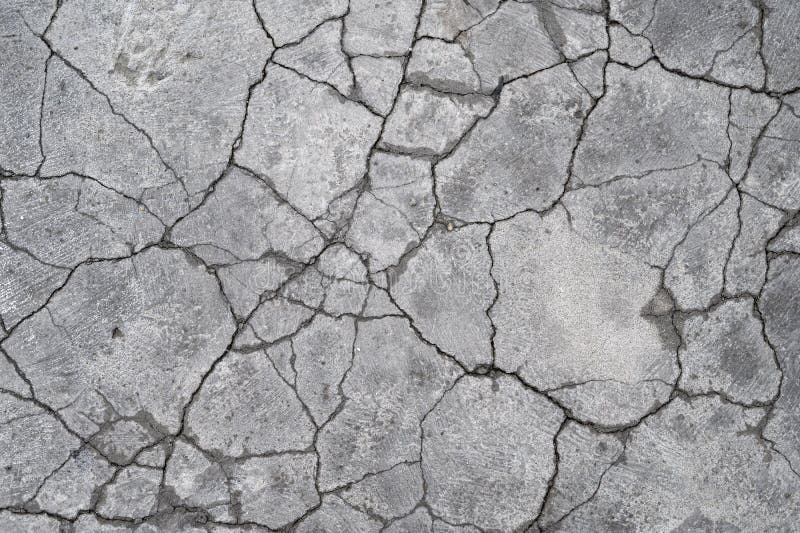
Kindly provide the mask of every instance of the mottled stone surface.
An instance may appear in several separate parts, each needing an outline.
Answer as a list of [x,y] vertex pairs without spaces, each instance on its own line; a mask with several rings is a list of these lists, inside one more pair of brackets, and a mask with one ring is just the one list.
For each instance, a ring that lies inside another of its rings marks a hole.
[[316,533],[785,532],[798,531],[800,498],[800,2],[784,0],[0,0],[0,533]]

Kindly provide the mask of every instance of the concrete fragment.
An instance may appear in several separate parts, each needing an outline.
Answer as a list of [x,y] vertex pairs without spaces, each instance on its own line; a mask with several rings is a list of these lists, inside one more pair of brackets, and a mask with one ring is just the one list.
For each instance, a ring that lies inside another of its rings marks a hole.
[[310,446],[314,429],[312,422],[293,389],[284,382],[263,353],[242,354],[233,352],[221,361],[205,381],[187,412],[186,431],[202,449],[232,457],[247,455],[302,450]]
[[[495,378],[467,376],[460,380],[453,389],[447,392],[423,423],[422,467],[427,489],[427,501],[435,513],[453,523],[470,523],[486,529],[513,530],[534,519],[555,467],[553,438],[563,419],[563,413],[541,396],[527,389],[514,379],[504,376]],[[491,485],[481,483],[486,478],[492,478]]]
[[184,180],[189,196],[204,191],[226,168],[234,141],[240,133],[249,87],[261,78],[264,65],[273,48],[252,8],[236,3],[203,0],[189,5],[160,0],[154,4],[109,4],[101,0],[79,0],[62,5],[45,36],[59,54],[83,73],[99,91],[108,97],[113,108],[152,139],[154,145],[166,162]]
[[735,300],[728,300],[708,312],[690,315],[683,320],[681,336],[683,341],[679,354],[683,369],[679,386],[692,393],[717,392],[736,402],[749,404],[770,402],[777,394],[781,379],[781,372],[775,362],[775,354],[762,335],[762,325],[751,296]]
[[234,332],[233,320],[212,276],[192,263],[182,251],[151,248],[128,259],[92,263],[78,268],[63,289],[50,299],[48,305],[20,324],[2,344],[3,349],[14,359],[34,386],[38,398],[57,409],[72,429],[87,438],[98,430],[100,425],[121,417],[145,416],[164,433],[177,431],[183,406],[212,364],[224,351]]
[[526,209],[545,209],[558,199],[568,176],[568,166],[581,123],[590,105],[590,97],[573,77],[568,67],[560,66],[530,77],[518,80],[504,87],[499,103],[490,117],[480,122],[450,156],[436,166],[436,191],[439,196],[443,213],[468,221],[493,221]]
[[395,519],[410,513],[423,498],[423,486],[422,471],[419,463],[401,463],[383,472],[369,475],[343,490],[340,496],[352,506],[378,515],[385,519]]
[[304,454],[288,454],[271,457],[254,457],[237,464],[233,470],[231,486],[237,495],[241,508],[241,520],[265,525],[273,529],[285,527],[301,517],[321,501],[314,484],[316,468],[316,455],[309,453]]
[[181,246],[209,245],[227,252],[232,256],[231,262],[238,260],[257,260],[269,252],[277,252],[293,260],[306,262],[322,250],[323,238],[310,222],[293,208],[282,201],[262,180],[234,167],[223,177],[205,203],[180,221],[171,231],[171,240]]
[[460,373],[458,367],[417,338],[405,319],[391,317],[364,322],[359,325],[355,346],[353,365],[342,385],[342,391],[349,400],[337,414],[320,431],[316,445],[320,456],[319,486],[323,490],[329,490],[359,480],[367,474],[385,470],[399,463],[418,459],[420,451],[420,423],[424,415],[452,384]]
[[345,31],[343,38],[344,51],[350,55],[394,56],[406,54],[410,50],[423,0],[409,0],[402,2],[395,2],[391,0],[350,0],[348,13],[344,19]]
[[29,180],[9,182],[3,185],[4,192],[2,200],[7,234],[11,242],[23,244],[38,260],[60,267],[72,267],[89,259],[124,257],[160,240],[164,227],[158,219],[139,207],[136,202],[117,193],[92,180],[71,175],[47,180]]
[[487,245],[488,227],[484,225],[472,225],[450,232],[435,229],[412,257],[394,273],[390,289],[393,299],[408,315],[424,337],[443,351],[453,356],[470,370],[480,365],[489,365],[492,361],[492,350],[490,342],[492,329],[487,313],[495,297],[494,285],[489,273],[492,262]]
[[486,118],[493,106],[493,100],[488,97],[472,95],[456,95],[440,93],[426,88],[404,87],[400,92],[396,105],[386,122],[379,146],[392,151],[420,155],[440,155],[449,152],[479,118]]
[[490,93],[501,83],[551,67],[562,60],[562,55],[553,41],[547,29],[544,15],[539,8],[545,4],[506,2],[477,24],[471,26],[459,35],[459,41],[471,58],[475,69],[481,81],[482,92]]
[[347,10],[348,4],[347,0],[328,0],[306,1],[284,0],[256,0],[254,4],[267,30],[272,37],[276,45],[281,47],[289,43],[298,42],[327,20],[343,16]]
[[478,92],[481,88],[480,79],[464,49],[459,44],[435,39],[424,38],[417,41],[414,46],[406,71],[406,79],[410,82],[428,86],[446,92],[465,93]]
[[538,389],[549,391],[579,419],[605,426],[619,426],[634,423],[654,406],[667,401],[678,372],[675,355],[678,343],[668,314],[652,314],[648,311],[660,298],[660,271],[627,255],[583,239],[571,230],[564,210],[556,210],[544,217],[527,213],[498,224],[489,241],[494,257],[493,275],[498,284],[499,297],[489,313],[497,330],[494,340],[497,366],[509,372],[515,372]]
[[714,397],[689,401],[679,398],[632,431],[627,443],[624,460],[614,464],[603,477],[595,496],[574,511],[553,529],[562,531],[623,529],[648,530],[655,528],[702,530],[790,529],[798,517],[797,492],[795,488],[800,482],[784,458],[769,449],[753,430],[765,414],[759,409],[747,410]]
[[639,67],[652,57],[652,47],[650,42],[644,37],[631,34],[624,26],[618,25],[613,25],[609,27],[610,43],[609,54],[611,59],[616,62],[623,63],[632,67]]
[[393,106],[403,74],[403,59],[392,57],[373,57],[365,55],[354,57],[351,62],[356,84],[356,95],[359,100],[371,109],[383,116],[387,115]]
[[236,151],[235,160],[267,179],[275,190],[302,214],[310,218],[316,218],[324,213],[333,199],[356,184],[364,176],[367,153],[376,140],[379,132],[379,118],[357,103],[345,100],[333,89],[306,79],[283,67],[272,65],[267,68],[265,81],[253,91],[241,144]]
[[321,25],[299,43],[292,45],[288,45],[277,50],[271,59],[276,63],[296,71],[316,81],[330,84],[345,96],[349,96],[353,89],[354,79],[349,64],[349,59],[341,49],[342,25],[340,20],[326,22]]

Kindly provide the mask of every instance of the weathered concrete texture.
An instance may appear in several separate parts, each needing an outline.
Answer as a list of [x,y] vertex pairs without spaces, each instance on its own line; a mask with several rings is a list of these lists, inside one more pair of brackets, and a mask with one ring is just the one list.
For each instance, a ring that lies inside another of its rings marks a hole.
[[800,516],[800,7],[792,0],[0,0],[0,533],[273,533],[727,532],[798,531]]
[[565,65],[515,81],[505,86],[499,97],[499,102],[491,115],[478,123],[448,157],[436,166],[436,190],[440,198],[442,213],[468,221],[492,221],[510,216],[525,209],[545,209],[558,199],[568,178],[570,161],[583,119],[591,103],[590,97]]
[[[486,529],[513,530],[534,519],[546,492],[547,483],[555,468],[553,438],[563,420],[563,413],[540,395],[527,389],[515,379],[505,376],[495,379],[483,377],[466,376],[447,392],[423,423],[424,436],[422,454],[423,471],[432,510],[451,523],[470,523]],[[483,483],[484,479],[491,479],[491,483]]]
[[578,418],[602,425],[623,425],[633,423],[655,405],[666,402],[679,371],[675,358],[678,340],[672,328],[658,270],[625,254],[585,240],[571,230],[564,209],[558,208],[544,217],[526,213],[497,224],[489,242],[495,258],[492,273],[499,286],[499,296],[490,313],[497,332],[494,340],[497,366],[508,372],[514,372],[538,389],[548,391]]
[[603,474],[597,490],[591,498],[582,502],[552,529],[559,531],[614,530],[648,531],[652,530],[753,531],[762,529],[791,531],[800,516],[798,491],[800,480],[783,457],[776,453],[760,438],[756,428],[765,415],[763,409],[747,409],[726,402],[718,397],[687,400],[680,398],[632,430],[626,441],[623,458],[610,466]]
[[491,260],[487,244],[489,225],[473,225],[450,231],[440,227],[433,230],[423,245],[403,264],[392,275],[390,291],[398,306],[407,313],[424,338],[472,370],[479,365],[489,365],[492,361],[492,350],[490,342],[492,330],[487,312],[495,297],[493,281],[490,276]]
[[361,105],[345,100],[333,89],[304,78],[290,70],[277,66],[271,66],[267,68],[265,80],[254,90],[240,147],[236,150],[235,161],[258,173],[283,197],[307,217],[314,218],[323,214],[335,197],[355,185],[364,176],[367,153],[378,137],[380,120]]
[[233,143],[239,133],[248,95],[248,86],[259,79],[264,62],[270,54],[272,47],[253,9],[240,9],[240,3],[206,1],[187,4],[160,1],[150,6],[143,4],[109,4],[96,0],[82,0],[68,3],[59,9],[44,37],[54,50],[72,65],[106,98],[116,111],[148,135],[163,158],[185,181],[188,192],[193,195],[202,192],[226,166]]

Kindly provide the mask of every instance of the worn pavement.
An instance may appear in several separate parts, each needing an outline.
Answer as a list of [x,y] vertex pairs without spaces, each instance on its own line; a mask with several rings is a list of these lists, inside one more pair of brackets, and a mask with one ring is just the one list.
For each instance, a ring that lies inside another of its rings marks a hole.
[[0,0],[0,532],[434,532],[800,532],[800,61],[800,2],[782,0]]

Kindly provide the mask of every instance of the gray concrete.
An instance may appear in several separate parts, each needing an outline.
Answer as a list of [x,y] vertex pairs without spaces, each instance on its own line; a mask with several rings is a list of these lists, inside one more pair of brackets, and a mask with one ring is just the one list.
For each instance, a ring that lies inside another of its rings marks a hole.
[[189,532],[473,533],[506,532],[800,532],[800,2],[783,0],[0,0],[0,533]]

